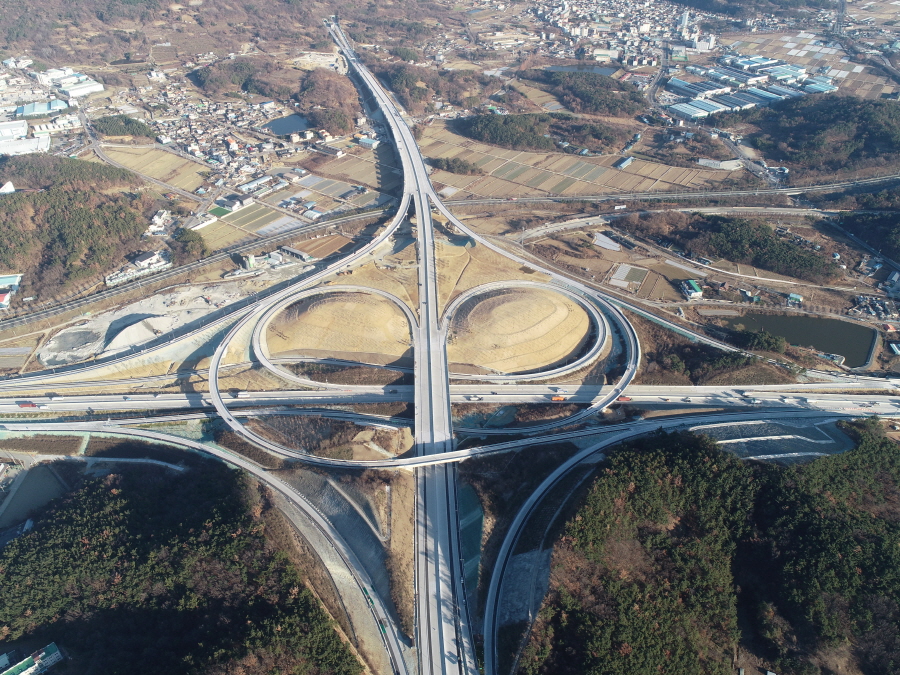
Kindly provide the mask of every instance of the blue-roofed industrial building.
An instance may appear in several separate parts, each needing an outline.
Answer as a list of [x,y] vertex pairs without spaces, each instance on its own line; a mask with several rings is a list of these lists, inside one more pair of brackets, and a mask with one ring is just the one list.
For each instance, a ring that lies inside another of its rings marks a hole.
[[699,99],[691,100],[688,105],[704,110],[710,114],[715,114],[721,112],[726,112],[730,110],[726,107],[711,100]]
[[68,104],[64,101],[56,99],[46,102],[35,102],[16,107],[15,116],[24,118],[50,115],[55,112],[59,112],[68,108]]
[[709,112],[696,107],[690,104],[684,103],[672,105],[668,109],[669,112],[681,118],[691,121],[702,119],[709,116]]

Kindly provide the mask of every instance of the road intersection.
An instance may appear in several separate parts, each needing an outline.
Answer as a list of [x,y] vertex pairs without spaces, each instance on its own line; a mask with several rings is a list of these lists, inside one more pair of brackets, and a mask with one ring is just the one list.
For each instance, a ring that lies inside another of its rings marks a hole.
[[[328,21],[327,26],[361,88],[365,88],[391,130],[403,168],[404,188],[396,215],[372,240],[336,262],[324,266],[263,298],[255,298],[195,330],[198,334],[216,324],[225,332],[209,362],[207,392],[103,394],[57,393],[63,390],[87,386],[84,375],[169,345],[165,342],[100,363],[0,381],[0,413],[22,412],[22,402],[41,416],[109,411],[109,421],[21,419],[4,423],[5,429],[18,432],[83,431],[115,433],[179,445],[206,452],[248,471],[302,509],[340,555],[367,597],[395,673],[429,675],[476,675],[479,671],[465,587],[457,510],[456,464],[468,458],[575,439],[586,446],[551,473],[516,516],[491,577],[485,620],[485,673],[496,673],[497,607],[504,571],[519,534],[537,503],[574,467],[623,440],[659,429],[678,429],[695,424],[746,423],[793,418],[847,417],[868,414],[900,416],[893,382],[821,374],[839,382],[783,387],[651,387],[631,385],[642,357],[639,341],[622,308],[648,315],[647,310],[572,279],[473,231],[453,214],[436,193],[410,127],[392,97],[366,67],[337,23]],[[450,320],[459,304],[479,293],[531,282],[503,282],[470,289],[441,311],[435,242],[438,229],[433,216],[439,213],[449,229],[502,256],[551,278],[544,286],[569,296],[587,310],[593,322],[594,343],[584,356],[556,372],[517,376],[479,376],[470,384],[450,383],[468,378],[449,373],[446,347]],[[415,548],[415,667],[387,601],[375,592],[368,574],[342,536],[306,497],[250,460],[210,445],[139,427],[155,421],[195,419],[217,416],[233,431],[273,453],[319,467],[390,468],[416,471]],[[414,356],[414,385],[368,386],[329,384],[294,375],[268,354],[265,339],[267,323],[281,310],[303,298],[333,292],[374,293],[399,306],[407,319]],[[410,456],[362,461],[323,458],[264,439],[243,423],[248,416],[317,414],[378,427],[410,424],[403,418],[360,414],[338,406],[387,401],[413,402],[415,450]],[[568,386],[567,401],[584,407],[568,417],[517,429],[453,428],[450,404],[473,400],[495,403],[547,402],[561,387],[540,382],[552,374],[565,375],[594,360],[613,333],[618,336],[624,358],[620,377],[613,384]],[[365,263],[405,225],[414,226],[418,264],[418,300],[414,309],[387,292],[366,287],[329,283],[337,273]],[[222,392],[221,383],[232,364],[228,350],[249,333],[252,360],[303,389],[230,394]],[[598,425],[596,415],[626,394],[630,405],[657,409],[697,407],[698,413],[676,418],[630,419],[620,424]],[[519,439],[454,449],[454,435],[481,438],[511,433]],[[654,315],[652,319],[694,339],[731,352],[739,350]],[[130,381],[153,386],[159,375]],[[54,394],[32,395],[41,388],[53,387]],[[329,406],[313,410],[290,407],[298,405]]]

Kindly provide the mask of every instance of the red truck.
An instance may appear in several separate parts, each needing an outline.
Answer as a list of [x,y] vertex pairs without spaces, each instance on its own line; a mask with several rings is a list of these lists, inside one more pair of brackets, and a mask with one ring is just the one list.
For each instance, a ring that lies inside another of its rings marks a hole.
[[28,401],[19,401],[21,402],[17,402],[18,407],[23,408],[35,408],[39,407],[35,403]]
[[556,395],[551,397],[551,401],[565,401],[567,397],[561,396]]
[[627,402],[632,401],[632,398],[627,396],[619,396],[616,400],[620,402]]

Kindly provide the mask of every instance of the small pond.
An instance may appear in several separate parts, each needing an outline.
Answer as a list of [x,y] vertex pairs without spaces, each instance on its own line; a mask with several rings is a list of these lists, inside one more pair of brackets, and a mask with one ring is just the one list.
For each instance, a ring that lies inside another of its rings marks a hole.
[[841,355],[845,357],[844,365],[852,368],[861,366],[866,363],[872,344],[875,332],[872,328],[862,325],[834,319],[826,319],[807,316],[755,314],[750,313],[740,317],[729,318],[726,323],[730,328],[754,331],[764,330],[772,334],[784,337],[789,344],[811,347],[826,353]]
[[279,136],[287,135],[292,133],[304,131],[311,127],[306,117],[300,115],[295,114],[276,119],[268,123],[262,127]]

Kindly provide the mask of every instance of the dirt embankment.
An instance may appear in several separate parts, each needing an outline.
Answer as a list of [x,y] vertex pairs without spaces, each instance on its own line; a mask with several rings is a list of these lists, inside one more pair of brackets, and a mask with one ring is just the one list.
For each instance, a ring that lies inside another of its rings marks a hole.
[[530,446],[517,452],[469,459],[459,465],[459,478],[473,488],[478,496],[484,513],[481,562],[478,589],[478,613],[482,612],[487,588],[499,548],[511,522],[523,502],[553,469],[578,449],[568,442],[559,444]]
[[369,459],[379,455],[389,456],[403,453],[409,448],[411,440],[410,434],[402,429],[371,428],[348,421],[312,415],[308,416],[273,415],[257,418],[248,422],[248,426],[265,438],[291,448],[319,456],[337,459]]
[[325,382],[333,384],[362,385],[413,385],[413,379],[411,374],[388,369],[363,366],[352,366],[348,367],[323,364],[301,363],[286,364],[290,370],[299,376],[314,380],[318,382]]

